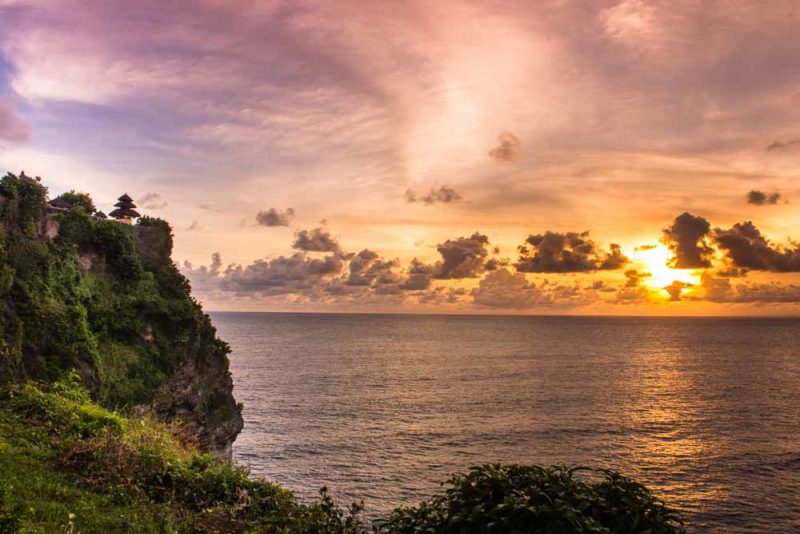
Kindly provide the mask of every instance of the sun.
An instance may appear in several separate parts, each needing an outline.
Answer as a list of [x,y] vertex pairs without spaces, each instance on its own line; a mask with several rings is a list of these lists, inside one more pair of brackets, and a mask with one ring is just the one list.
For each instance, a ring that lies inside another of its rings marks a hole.
[[652,247],[635,249],[632,255],[633,259],[642,266],[641,269],[651,275],[642,280],[645,286],[655,289],[662,289],[677,281],[685,284],[696,285],[699,283],[699,277],[695,270],[689,269],[673,269],[668,266],[668,262],[672,256],[671,252],[665,245],[656,245]]

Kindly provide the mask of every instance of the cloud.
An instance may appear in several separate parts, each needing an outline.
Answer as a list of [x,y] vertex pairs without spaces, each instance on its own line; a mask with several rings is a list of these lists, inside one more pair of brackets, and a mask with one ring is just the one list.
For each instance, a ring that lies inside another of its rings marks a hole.
[[395,271],[399,264],[398,260],[384,260],[375,252],[364,248],[360,253],[354,255],[349,262],[349,274],[345,283],[350,286],[359,286],[380,288],[390,286],[397,286],[400,282],[400,277]]
[[433,187],[426,195],[420,196],[411,189],[407,190],[404,196],[406,202],[411,203],[421,202],[427,205],[430,205],[436,203],[450,203],[459,201],[462,199],[461,195],[449,186],[445,185],[437,188]]
[[734,284],[727,278],[717,278],[705,272],[701,277],[701,288],[705,291],[702,300],[720,303],[795,303],[800,302],[800,286],[793,284],[786,285],[777,283]]
[[507,269],[503,268],[489,273],[480,281],[478,287],[472,290],[471,294],[475,303],[482,306],[497,308],[511,308],[522,309],[549,305],[553,303],[551,296],[528,281],[523,273],[512,273]]
[[794,139],[783,142],[776,140],[767,146],[766,150],[769,151],[778,150],[782,150],[792,148],[800,147],[800,139]]
[[600,270],[612,270],[621,268],[629,262],[628,258],[622,254],[620,246],[612,243],[608,252],[603,251],[593,240],[589,239],[589,231],[578,233],[574,232],[560,233],[548,231],[543,234],[531,235],[526,239],[526,244],[519,246],[519,258],[515,266],[520,272],[563,273],[588,272]]
[[682,301],[682,294],[683,290],[693,286],[690,284],[676,280],[672,282],[669,286],[663,287],[668,293],[671,301]]
[[321,258],[310,258],[299,252],[289,256],[282,256],[269,260],[257,260],[246,267],[238,266],[231,266],[226,271],[220,287],[225,290],[241,293],[260,293],[266,295],[283,294],[310,289],[326,276],[333,275],[341,271],[343,264],[341,257],[337,255],[332,255]]
[[518,138],[508,131],[503,131],[498,137],[498,145],[488,152],[490,158],[499,162],[510,162],[518,160],[521,156],[521,144]]
[[406,277],[400,284],[400,289],[412,291],[419,290],[424,290],[429,288],[431,284],[431,280],[435,274],[436,270],[435,266],[428,265],[415,258],[411,261]]
[[747,203],[755,205],[766,205],[764,204],[774,205],[778,203],[781,198],[781,194],[778,192],[769,193],[757,190],[751,190],[747,195]]
[[546,307],[553,308],[573,308],[590,304],[597,300],[597,288],[583,288],[579,284],[571,285],[564,285],[550,282],[546,280],[538,285],[528,280],[522,272],[512,272],[506,268],[500,268],[487,274],[480,281],[477,288],[472,289],[471,294],[475,305],[494,308],[525,309]]
[[651,273],[638,271],[635,269],[626,270],[624,274],[626,278],[625,288],[631,288],[638,287],[641,281],[652,276]]
[[442,255],[442,262],[438,264],[435,274],[436,278],[445,279],[476,278],[485,271],[485,264],[488,254],[489,238],[485,235],[476,232],[469,237],[462,237],[444,242],[437,246],[437,251]]
[[303,251],[316,252],[339,252],[340,248],[336,239],[325,229],[318,227],[310,231],[306,230],[301,230],[295,234],[295,239],[292,245],[293,248]]
[[6,142],[13,143],[18,143],[28,141],[31,135],[31,131],[29,125],[17,115],[12,99],[8,97],[0,97],[0,146]]
[[702,217],[691,215],[687,211],[675,218],[671,226],[663,230],[663,241],[675,255],[669,261],[669,267],[682,269],[705,268],[710,267],[713,250],[706,241],[710,231],[710,223]]
[[201,225],[195,220],[196,221],[192,221],[192,222],[187,229],[189,231],[202,231],[203,229]]
[[725,254],[732,267],[773,272],[800,272],[800,246],[788,247],[781,247],[773,246],[750,221],[739,223],[727,230],[718,228],[714,230],[713,238],[717,245]]
[[295,215],[295,210],[292,208],[287,208],[284,212],[280,212],[274,208],[270,208],[268,211],[259,211],[256,216],[256,221],[258,225],[268,227],[289,226],[291,220]]
[[157,193],[148,193],[139,198],[139,206],[145,209],[158,210],[167,207],[168,203]]

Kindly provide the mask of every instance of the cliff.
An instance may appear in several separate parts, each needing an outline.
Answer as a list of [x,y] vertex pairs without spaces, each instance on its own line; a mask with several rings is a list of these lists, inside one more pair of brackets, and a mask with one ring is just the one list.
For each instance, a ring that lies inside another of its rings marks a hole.
[[231,444],[242,427],[241,407],[234,400],[228,359],[229,347],[216,336],[216,331],[191,294],[189,284],[171,260],[173,237],[168,222],[144,216],[133,226],[92,217],[93,204],[87,195],[70,194],[75,207],[56,212],[47,208],[47,189],[35,178],[9,174],[0,180],[0,384],[34,380],[53,383],[74,371],[95,400],[104,407],[135,415],[150,413],[163,421],[177,424],[199,449],[221,456],[230,455]]

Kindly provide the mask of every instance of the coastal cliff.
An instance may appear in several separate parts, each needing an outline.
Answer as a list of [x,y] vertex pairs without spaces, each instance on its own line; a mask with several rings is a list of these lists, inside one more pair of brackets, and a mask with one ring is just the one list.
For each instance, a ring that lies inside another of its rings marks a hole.
[[241,406],[234,401],[227,348],[191,294],[190,286],[171,260],[173,231],[165,220],[137,215],[129,198],[123,215],[136,214],[137,224],[108,220],[99,214],[88,194],[69,192],[48,203],[47,190],[37,179],[9,174],[0,180],[0,494],[0,532],[259,532],[348,534],[434,532],[685,532],[679,520],[644,487],[615,473],[600,471],[584,477],[585,468],[486,465],[450,479],[450,488],[415,507],[398,508],[391,515],[368,522],[361,518],[362,504],[340,509],[323,487],[316,503],[302,503],[289,491],[270,481],[250,477],[247,469],[229,460],[232,443],[242,427]]
[[173,424],[199,449],[225,458],[242,426],[241,408],[232,395],[233,384],[228,368],[228,346],[218,338],[211,322],[191,295],[189,283],[172,262],[173,233],[167,221],[144,216],[134,226],[94,216],[95,207],[89,195],[71,192],[59,197],[58,209],[48,202],[48,191],[39,179],[9,174],[0,180],[0,385],[31,380],[54,382],[75,371],[83,385],[101,406],[134,415],[152,414],[161,420]]

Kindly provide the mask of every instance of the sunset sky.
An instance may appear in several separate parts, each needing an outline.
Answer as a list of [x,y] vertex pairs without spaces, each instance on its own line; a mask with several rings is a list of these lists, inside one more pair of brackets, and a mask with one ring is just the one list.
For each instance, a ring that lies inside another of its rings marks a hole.
[[195,0],[92,1],[0,0],[0,170],[40,175],[55,195],[70,188],[89,192],[107,213],[118,195],[129,192],[144,213],[168,219],[175,228],[175,258],[209,310],[405,311],[451,313],[798,314],[800,307],[800,210],[800,4],[794,1],[488,1],[308,2]]

